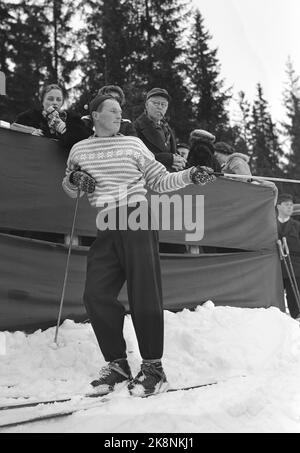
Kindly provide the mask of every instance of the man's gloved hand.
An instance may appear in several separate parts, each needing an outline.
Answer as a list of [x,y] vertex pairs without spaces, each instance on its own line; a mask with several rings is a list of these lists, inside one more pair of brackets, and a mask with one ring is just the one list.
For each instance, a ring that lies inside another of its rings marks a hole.
[[82,191],[86,193],[93,193],[95,190],[96,182],[94,178],[90,176],[87,172],[79,170],[78,170],[71,172],[69,179],[71,183],[77,187]]
[[216,180],[216,176],[214,175],[214,171],[212,168],[203,166],[195,166],[191,171],[190,176],[191,174],[191,179],[194,184],[200,185],[204,185],[208,183],[213,182]]

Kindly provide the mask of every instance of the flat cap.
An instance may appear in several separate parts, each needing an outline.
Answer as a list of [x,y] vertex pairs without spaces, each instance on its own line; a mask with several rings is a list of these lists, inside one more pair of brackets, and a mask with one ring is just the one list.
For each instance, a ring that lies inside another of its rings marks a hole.
[[161,96],[167,99],[167,100],[169,103],[171,99],[169,94],[168,94],[167,90],[160,88],[153,88],[148,92],[146,96],[146,100],[147,100],[151,97],[156,96]]

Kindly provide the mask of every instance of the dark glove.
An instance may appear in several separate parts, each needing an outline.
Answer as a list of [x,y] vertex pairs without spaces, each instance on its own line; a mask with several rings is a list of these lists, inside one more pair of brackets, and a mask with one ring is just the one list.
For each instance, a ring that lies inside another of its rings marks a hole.
[[85,172],[80,170],[76,170],[71,173],[69,179],[71,183],[77,187],[82,191],[88,193],[93,193],[95,190],[96,183],[95,179]]
[[214,175],[214,171],[212,168],[203,166],[195,166],[191,171],[191,179],[194,184],[200,185],[204,185],[208,183],[213,182],[216,180],[216,176]]

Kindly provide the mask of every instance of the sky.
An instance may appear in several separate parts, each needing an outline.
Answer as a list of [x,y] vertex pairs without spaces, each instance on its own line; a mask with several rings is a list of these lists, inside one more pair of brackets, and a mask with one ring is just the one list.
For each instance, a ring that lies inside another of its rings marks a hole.
[[[276,308],[244,308],[215,306],[211,300],[193,311],[184,310],[175,314],[165,310],[165,342],[163,365],[171,387],[179,387],[217,381],[217,385],[192,390],[160,394],[147,398],[129,397],[126,387],[118,388],[105,403],[100,403],[98,399],[80,400],[79,395],[92,389],[88,383],[97,376],[99,370],[105,363],[89,323],[80,324],[66,319],[58,332],[58,347],[54,342],[55,327],[27,335],[22,332],[5,332],[0,351],[0,406],[25,401],[21,397],[27,396],[32,401],[74,395],[71,402],[35,408],[0,411],[0,433],[300,433],[300,331],[298,322]],[[124,333],[128,352],[128,358],[133,374],[138,372],[141,360],[130,316],[125,317]],[[1,428],[2,424],[81,406],[87,407],[72,416],[7,428]]]
[[300,75],[300,53],[299,49],[300,37],[300,0],[193,0],[193,4],[198,7],[204,18],[206,27],[212,36],[211,44],[218,49],[218,57],[221,64],[221,74],[225,81],[227,86],[233,86],[234,94],[241,90],[245,91],[248,99],[252,101],[256,91],[256,86],[258,82],[262,84],[266,98],[269,102],[274,121],[281,121],[285,115],[282,103],[282,95],[286,78],[285,72],[287,59],[291,57],[296,73]]

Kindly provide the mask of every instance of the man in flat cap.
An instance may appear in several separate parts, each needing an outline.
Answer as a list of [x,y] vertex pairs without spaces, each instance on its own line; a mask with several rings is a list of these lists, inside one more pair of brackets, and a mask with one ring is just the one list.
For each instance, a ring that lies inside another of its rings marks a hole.
[[[153,155],[139,138],[119,134],[122,110],[120,104],[114,97],[99,94],[90,104],[90,113],[94,122],[95,132],[94,136],[76,143],[70,151],[63,186],[66,193],[73,198],[86,193],[92,207],[97,209],[96,225],[97,229],[97,238],[90,248],[87,259],[87,270],[84,297],[85,306],[103,356],[108,365],[102,368],[98,377],[91,384],[99,395],[114,391],[119,385],[127,385],[130,393],[135,396],[144,396],[164,391],[168,385],[161,361],[163,353],[164,330],[161,273],[158,246],[158,233],[151,219],[151,209],[146,197],[147,187],[161,193],[174,191],[193,183],[202,185],[215,179],[210,169],[195,167],[173,173],[169,173],[163,165],[155,159]],[[131,377],[130,365],[127,360],[126,344],[123,334],[125,311],[123,306],[117,299],[125,280],[127,284],[128,301],[142,361],[141,368],[135,378]],[[136,224],[137,215],[147,220],[146,224]]]
[[174,133],[171,129],[165,117],[171,99],[167,91],[162,88],[154,88],[147,92],[144,112],[133,122],[138,136],[144,143],[147,147],[154,155],[156,159],[166,167],[168,171],[172,172],[184,169],[186,165],[186,159],[180,155],[176,153],[176,141]]

